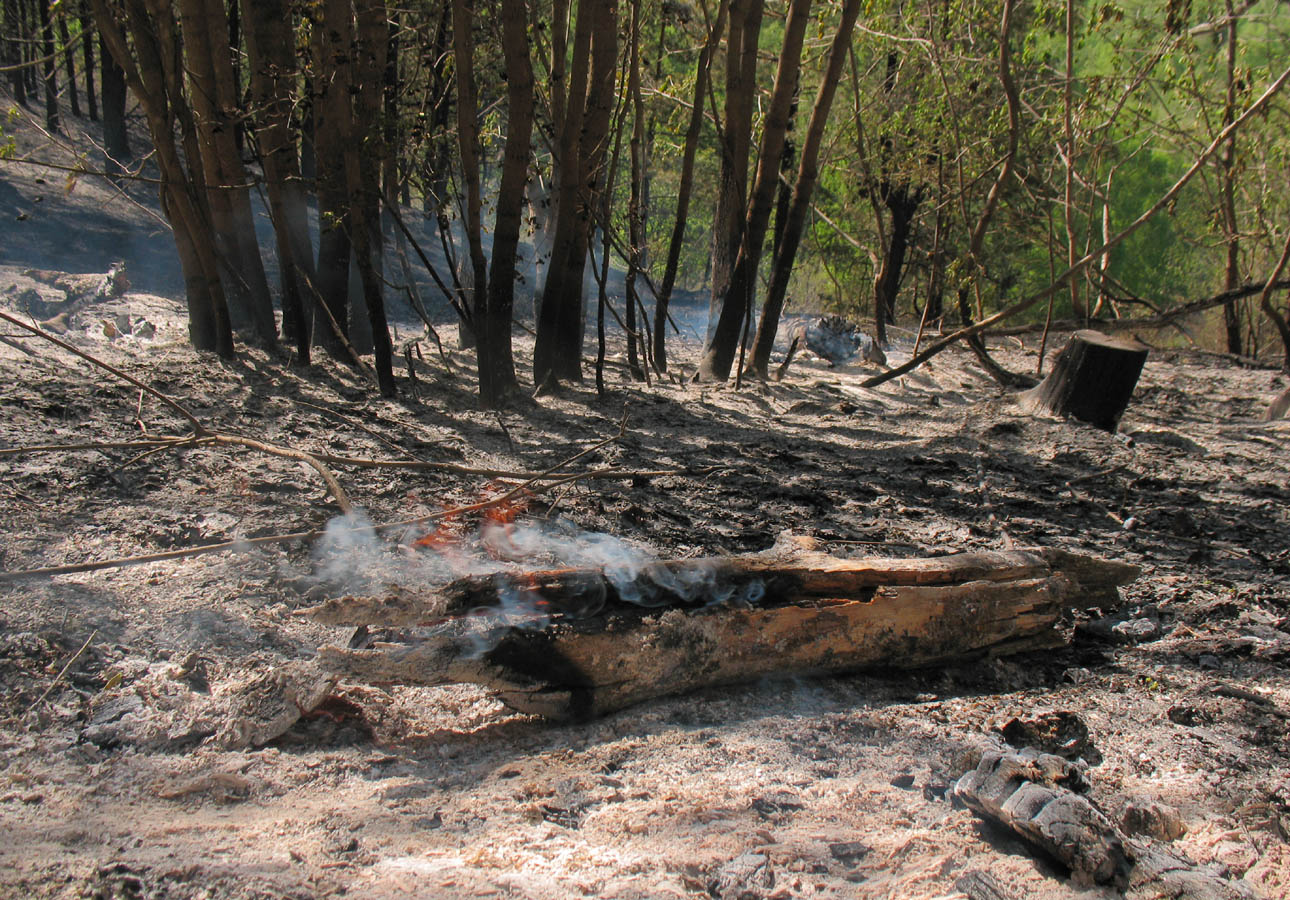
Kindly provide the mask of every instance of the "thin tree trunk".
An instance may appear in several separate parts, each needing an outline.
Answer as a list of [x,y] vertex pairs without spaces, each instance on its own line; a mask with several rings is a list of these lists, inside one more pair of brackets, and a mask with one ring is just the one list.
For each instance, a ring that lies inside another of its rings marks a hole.
[[831,44],[825,72],[812,112],[803,143],[797,176],[778,254],[773,262],[769,287],[757,333],[750,368],[760,378],[765,378],[790,278],[810,207],[812,193],[818,177],[818,158],[837,85],[847,55],[861,0],[845,0],[837,32]]
[[[1224,275],[1224,290],[1230,290],[1240,284],[1239,260],[1240,245],[1235,200],[1236,136],[1234,132],[1227,141],[1220,160],[1221,180],[1221,199],[1226,248]],[[1226,43],[1227,85],[1222,124],[1225,129],[1235,120],[1237,99],[1237,17],[1231,0],[1227,0],[1226,9],[1228,17]],[[1238,355],[1242,352],[1239,301],[1224,304],[1223,313],[1227,352]]]
[[461,298],[470,311],[475,324],[474,337],[476,348],[488,338],[487,325],[482,314],[487,292],[487,264],[482,245],[480,158],[477,103],[474,70],[474,45],[472,31],[475,15],[473,0],[452,0],[453,43],[457,94],[457,130],[462,179],[465,190],[463,220],[470,270],[471,296]]
[[349,357],[343,343],[333,331],[329,318],[335,321],[347,341],[349,328],[348,287],[351,252],[349,207],[344,158],[344,151],[352,116],[349,91],[353,30],[350,5],[346,0],[324,0],[312,28],[313,85],[315,89],[314,105],[316,189],[319,221],[319,241],[317,263],[318,289],[328,314],[315,317],[315,342],[320,344],[335,358],[347,361]]
[[344,149],[347,185],[351,215],[353,254],[360,278],[364,320],[360,329],[356,321],[357,303],[352,304],[351,332],[363,335],[374,356],[378,382],[382,395],[393,396],[395,392],[392,364],[393,355],[384,303],[383,280],[383,241],[381,225],[381,163],[385,159],[384,132],[380,119],[384,101],[389,32],[384,0],[360,0],[354,3],[356,50],[351,76],[358,87],[352,107],[354,111]]
[[804,36],[809,19],[810,0],[791,0],[788,12],[772,98],[766,113],[753,192],[735,264],[721,308],[717,325],[699,366],[699,377],[725,381],[729,374],[744,322],[750,321],[758,268],[779,178],[779,168],[790,119],[789,115],[796,89]]
[[726,90],[724,110],[724,130],[720,140],[721,160],[716,208],[713,221],[712,281],[709,308],[708,337],[715,332],[728,291],[742,240],[746,216],[748,159],[751,148],[752,115],[756,92],[755,73],[757,47],[765,0],[730,0],[726,69]]
[[257,111],[257,138],[274,229],[282,283],[282,322],[284,336],[294,343],[300,365],[309,364],[313,301],[308,285],[316,281],[309,229],[307,203],[301,181],[295,135],[290,124],[296,68],[290,12],[284,0],[241,0],[245,5],[245,32],[253,94]]
[[46,129],[52,133],[57,133],[60,129],[59,111],[57,97],[57,83],[54,35],[51,15],[52,11],[51,0],[36,0],[40,19],[43,59],[42,63],[45,101],[45,119]]
[[[641,0],[632,0],[630,32],[630,57],[628,65],[628,92],[632,109],[632,132],[629,147],[631,173],[628,221],[630,246],[625,284],[625,325],[627,333],[628,363],[630,374],[637,380],[643,380],[645,375],[638,358],[636,311],[639,300],[636,288],[637,275],[642,266],[646,240],[643,201],[643,190],[645,178],[645,130],[644,109],[641,94],[640,59]],[[609,223],[607,215],[603,227],[608,228]]]
[[493,237],[493,251],[477,352],[481,402],[486,408],[501,405],[509,393],[517,388],[511,337],[516,260],[524,206],[524,191],[531,152],[532,129],[534,118],[534,81],[527,34],[525,0],[503,0],[503,42],[508,102],[507,131]]
[[70,110],[73,117],[80,118],[81,114],[78,92],[75,76],[75,54],[74,49],[71,45],[71,39],[67,21],[68,14],[65,9],[60,7],[58,18],[59,37],[63,48],[67,73],[67,86]]
[[616,59],[616,0],[579,0],[572,51],[567,97],[558,142],[559,187],[552,253],[539,311],[534,356],[534,382],[540,390],[559,380],[580,380],[583,327],[583,281],[599,172],[598,161],[603,159],[613,90],[613,70]]
[[186,70],[199,139],[200,158],[208,191],[208,202],[230,294],[235,300],[235,325],[242,324],[256,340],[267,346],[276,345],[276,326],[271,299],[254,229],[246,175],[234,140],[231,114],[236,108],[236,92],[226,39],[229,30],[223,0],[179,0],[178,6],[183,29]]
[[703,111],[706,98],[712,58],[722,36],[729,7],[729,0],[719,0],[716,20],[713,24],[696,66],[693,102],[684,145],[676,211],[670,239],[664,275],[656,300],[654,324],[654,365],[659,372],[665,372],[667,368],[665,336],[670,298],[674,287],[693,188],[694,163],[703,123]]
[[[123,71],[107,48],[107,43],[101,32],[104,25],[100,23],[99,50],[101,73],[105,163],[105,169],[110,172],[120,172],[132,159],[125,119],[126,85]],[[108,23],[108,27],[116,27],[115,23]]]
[[27,96],[25,72],[22,67],[23,59],[23,42],[28,36],[25,27],[25,18],[22,14],[22,0],[4,0],[4,16],[7,27],[2,39],[4,51],[3,58],[5,66],[9,68],[8,74],[11,92],[16,103],[25,108],[27,103]]
[[96,33],[85,0],[79,4],[79,22],[81,30],[82,58],[86,84],[87,113],[91,122],[99,122],[98,105],[95,88],[94,72],[95,68],[94,51],[94,37]]

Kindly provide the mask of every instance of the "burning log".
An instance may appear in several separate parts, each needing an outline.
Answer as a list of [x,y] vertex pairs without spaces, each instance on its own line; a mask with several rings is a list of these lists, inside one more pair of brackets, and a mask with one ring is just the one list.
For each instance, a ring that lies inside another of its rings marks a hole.
[[322,647],[321,663],[338,676],[378,683],[438,684],[477,681],[517,710],[559,718],[593,717],[662,695],[780,675],[837,672],[867,668],[915,668],[1060,645],[1067,640],[1061,617],[1071,607],[1103,605],[1139,573],[1136,567],[1048,549],[964,554],[930,559],[837,559],[815,551],[703,560],[674,560],[618,569],[566,569],[462,578],[434,591],[394,590],[380,597],[343,597],[304,612],[321,622],[364,626],[350,647]]

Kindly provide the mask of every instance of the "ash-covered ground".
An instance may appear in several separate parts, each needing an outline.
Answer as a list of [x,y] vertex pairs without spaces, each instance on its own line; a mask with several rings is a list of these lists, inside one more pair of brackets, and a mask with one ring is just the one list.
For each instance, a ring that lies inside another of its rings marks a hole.
[[[254,349],[229,364],[189,349],[178,295],[96,293],[105,265],[59,263],[52,216],[40,259],[0,268],[0,309],[60,321],[64,339],[172,396],[210,427],[312,452],[538,473],[616,432],[626,413],[626,436],[576,463],[578,469],[617,467],[622,476],[575,482],[528,503],[524,519],[619,539],[664,558],[763,551],[784,531],[813,537],[834,555],[917,556],[1044,545],[1140,564],[1145,574],[1123,592],[1123,607],[1082,613],[1070,648],[943,669],[774,680],[655,700],[586,724],[559,724],[510,712],[477,687],[412,688],[347,683],[269,744],[229,749],[248,686],[348,634],[293,614],[349,587],[314,540],[0,584],[0,896],[64,898],[459,897],[962,897],[965,874],[984,871],[1011,898],[1117,897],[1114,889],[1083,886],[1021,842],[950,802],[950,787],[984,744],[1034,721],[1088,729],[1078,746],[1096,802],[1117,822],[1129,807],[1172,806],[1186,830],[1170,848],[1268,899],[1290,894],[1290,504],[1289,423],[1259,420],[1285,376],[1194,352],[1152,352],[1118,435],[1021,412],[965,354],[951,350],[904,379],[869,391],[858,383],[877,369],[798,358],[782,383],[723,389],[670,378],[647,387],[626,382],[619,355],[602,398],[589,383],[494,414],[478,411],[470,356],[426,351],[397,400],[383,400],[352,370],[325,360],[304,371]],[[0,566],[7,572],[324,528],[339,512],[312,468],[236,445],[141,449],[68,449],[0,455]],[[187,433],[188,423],[136,388],[8,324],[0,328],[0,448],[126,441]],[[486,475],[333,466],[345,489],[374,523],[403,520],[474,502],[503,488]],[[1011,369],[1034,371],[1036,339],[992,347]],[[6,168],[7,190],[30,212],[37,174]],[[377,557],[407,561],[405,528],[378,547]],[[479,519],[461,515],[440,537],[471,534]],[[676,347],[682,362],[694,363],[694,344]],[[532,346],[517,334],[522,370]],[[418,569],[391,564],[391,581]]]

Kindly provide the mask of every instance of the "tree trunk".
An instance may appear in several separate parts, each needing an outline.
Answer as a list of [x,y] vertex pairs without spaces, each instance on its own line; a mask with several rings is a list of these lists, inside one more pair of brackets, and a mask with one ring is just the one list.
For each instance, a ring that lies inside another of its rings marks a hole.
[[508,107],[506,140],[493,236],[493,250],[484,311],[478,320],[480,327],[477,355],[481,404],[491,408],[503,404],[508,394],[517,388],[511,338],[516,260],[522,221],[534,116],[534,82],[526,24],[526,0],[503,0],[503,45]]
[[[644,380],[645,374],[638,358],[638,346],[636,312],[639,301],[636,286],[637,277],[642,268],[646,247],[644,188],[646,175],[644,106],[641,94],[640,62],[641,0],[632,0],[630,46],[628,68],[628,93],[632,111],[632,130],[629,147],[630,163],[630,189],[628,215],[629,241],[628,266],[625,282],[625,325],[627,333],[628,365],[633,379]],[[608,215],[603,227],[608,228]]]
[[1075,418],[1114,433],[1127,406],[1148,354],[1147,349],[1138,343],[1108,336],[1095,331],[1085,330],[1075,333],[1055,361],[1049,374],[1044,381],[1021,397],[1022,405],[1034,410],[1045,410],[1055,415]]
[[707,90],[712,58],[720,41],[729,8],[729,0],[719,0],[716,20],[713,24],[696,66],[695,83],[690,117],[685,138],[677,202],[663,279],[656,300],[654,323],[654,364],[659,373],[667,370],[666,343],[665,339],[670,298],[674,288],[692,192],[695,157],[704,119],[703,112],[707,97]]
[[561,380],[580,381],[584,321],[583,282],[597,193],[613,97],[613,72],[616,59],[616,0],[580,0],[576,20],[567,97],[559,139],[559,187],[552,255],[540,306],[534,354],[534,382],[541,389]]
[[90,121],[99,122],[98,105],[95,88],[94,72],[95,68],[94,51],[94,37],[96,33],[87,6],[87,0],[82,0],[79,6],[79,22],[81,30],[82,55],[86,86],[87,111]]
[[314,301],[309,286],[316,281],[306,199],[297,156],[296,137],[291,125],[296,69],[290,12],[284,0],[244,0],[244,28],[249,60],[252,91],[257,111],[257,139],[275,234],[282,286],[282,322],[284,336],[294,343],[300,365],[309,364]]
[[57,86],[55,46],[52,19],[52,0],[36,0],[40,17],[43,77],[45,102],[45,128],[52,133],[57,133],[60,129],[59,111],[57,97]]
[[717,327],[742,241],[746,214],[748,162],[751,145],[752,114],[756,92],[756,55],[765,0],[730,0],[723,134],[720,141],[721,159],[716,208],[714,212],[711,288],[707,334],[709,342]]
[[[1229,290],[1240,285],[1239,258],[1240,243],[1235,201],[1236,135],[1234,131],[1224,146],[1219,164],[1221,175],[1221,199],[1226,251],[1224,289]],[[1235,120],[1238,88],[1237,59],[1237,25],[1239,17],[1234,10],[1232,0],[1227,0],[1226,9],[1228,19],[1226,41],[1227,86],[1222,123],[1225,129]],[[1242,348],[1239,301],[1233,301],[1223,305],[1223,318],[1227,352],[1240,356]]]
[[234,123],[230,114],[236,111],[236,93],[227,43],[228,26],[223,0],[179,0],[186,70],[199,139],[200,162],[204,173],[216,242],[231,296],[235,327],[241,326],[266,347],[276,345],[276,326],[271,299],[255,233],[245,171],[234,140]]
[[[886,247],[875,283],[875,318],[884,323],[894,323],[898,293],[904,270],[905,259],[913,231],[914,216],[922,200],[922,188],[912,188],[907,184],[893,185],[887,182],[880,190],[885,204],[891,215],[891,224]],[[880,330],[879,345],[885,344],[885,328]]]
[[25,72],[22,66],[24,41],[29,38],[25,27],[25,18],[22,14],[22,0],[4,0],[4,18],[7,25],[3,40],[4,53],[2,58],[7,68],[11,92],[16,103],[25,109],[27,102],[27,96]]
[[380,120],[384,99],[384,81],[387,59],[389,34],[385,3],[381,0],[359,0],[354,5],[358,57],[350,73],[358,87],[344,151],[351,220],[353,253],[361,280],[367,326],[364,330],[370,338],[379,387],[384,396],[394,396],[393,355],[383,298],[383,241],[380,220],[380,164],[385,157],[384,134]]
[[724,381],[728,377],[745,323],[751,321],[758,269],[778,183],[780,163],[790,120],[789,116],[796,91],[801,54],[806,27],[809,21],[810,0],[791,0],[771,100],[766,112],[753,192],[746,219],[740,229],[741,237],[737,256],[721,306],[718,321],[699,366],[699,378]]
[[324,0],[320,8],[313,8],[312,49],[313,64],[316,189],[319,221],[319,240],[317,265],[318,289],[326,313],[315,317],[315,343],[321,344],[334,358],[349,361],[344,342],[334,333],[337,328],[347,341],[349,326],[348,292],[351,251],[349,209],[344,157],[345,145],[352,116],[349,93],[353,30],[350,4],[345,0]]
[[[105,169],[110,172],[120,172],[132,158],[125,119],[126,85],[123,71],[107,48],[106,42],[100,30],[99,47],[103,116]],[[116,27],[114,23],[108,23],[108,27]],[[100,22],[99,29],[105,26]]]
[[832,41],[825,73],[811,114],[801,152],[801,159],[778,254],[773,261],[770,282],[754,345],[751,369],[759,378],[766,379],[769,361],[795,259],[810,208],[811,196],[818,177],[818,158],[837,85],[851,40],[851,35],[859,10],[860,0],[847,0],[842,10],[839,28]]
[[60,7],[58,15],[58,24],[59,36],[63,49],[67,74],[67,87],[70,111],[73,117],[80,118],[81,114],[78,92],[75,76],[75,56],[74,49],[71,45],[71,39],[67,21],[68,14],[65,8]]
[[453,45],[457,94],[457,131],[462,180],[464,186],[463,227],[467,249],[468,280],[472,289],[469,298],[463,297],[463,302],[471,312],[474,325],[473,338],[476,348],[484,341],[487,327],[483,314],[487,296],[487,264],[482,247],[480,163],[479,131],[474,66],[474,46],[472,30],[475,20],[474,0],[452,0]]
[[[144,108],[155,148],[160,176],[161,207],[171,225],[186,284],[190,340],[197,350],[212,350],[224,357],[233,356],[232,334],[219,269],[213,250],[214,237],[205,203],[205,187],[199,169],[185,166],[174,139],[178,130],[194,152],[184,154],[189,160],[195,159],[195,135],[177,64],[179,50],[173,13],[168,6],[145,6],[145,0],[126,0],[119,6],[109,7],[108,0],[92,0],[96,22],[108,53],[103,54],[104,59],[112,58]],[[131,31],[133,53],[121,25],[113,14],[118,11]]]

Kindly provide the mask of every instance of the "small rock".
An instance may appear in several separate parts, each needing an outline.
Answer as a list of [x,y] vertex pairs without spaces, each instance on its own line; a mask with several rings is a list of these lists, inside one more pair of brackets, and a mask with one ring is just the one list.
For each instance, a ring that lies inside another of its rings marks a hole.
[[906,773],[893,778],[890,782],[891,786],[906,790],[912,789],[915,782],[915,776],[911,774]]
[[1132,643],[1148,641],[1156,637],[1159,633],[1159,625],[1155,621],[1145,618],[1139,618],[1117,623],[1111,630],[1123,643]]
[[858,841],[829,843],[829,852],[835,859],[847,864],[854,864],[869,854],[872,848]]
[[1126,805],[1122,818],[1122,827],[1127,833],[1147,835],[1166,842],[1174,841],[1183,836],[1187,830],[1178,810],[1171,806],[1155,801],[1149,801],[1144,803],[1132,802]]

